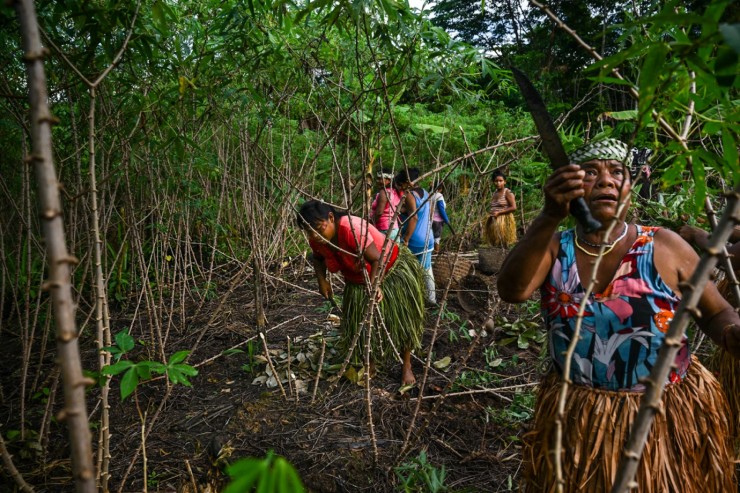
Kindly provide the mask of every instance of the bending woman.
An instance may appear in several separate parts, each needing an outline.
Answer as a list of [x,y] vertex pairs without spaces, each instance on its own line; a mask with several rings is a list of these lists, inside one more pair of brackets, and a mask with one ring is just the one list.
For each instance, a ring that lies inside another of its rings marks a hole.
[[496,171],[493,176],[496,189],[493,195],[488,216],[485,223],[484,230],[484,236],[488,244],[495,247],[499,246],[507,248],[517,242],[516,225],[513,212],[517,209],[514,195],[506,186],[505,175],[500,171]]
[[[586,309],[569,376],[574,385],[569,390],[564,415],[562,442],[564,491],[592,493],[610,490],[621,455],[645,389],[641,379],[647,377],[665,340],[666,331],[680,300],[679,282],[688,281],[698,262],[698,256],[687,243],[671,230],[628,224],[624,220],[630,199],[631,178],[623,162],[630,163],[626,144],[610,139],[586,145],[570,156],[573,163],[555,171],[544,186],[545,207],[504,261],[498,277],[500,298],[510,302],[524,302],[539,287],[553,367],[541,384],[535,409],[534,429],[525,436],[525,492],[551,492],[557,490],[553,463],[555,419],[566,349],[574,333],[578,309],[590,279],[595,279],[593,292],[586,301]],[[730,443],[727,402],[714,376],[691,355],[685,336],[663,396],[662,412],[657,415],[636,475],[637,492],[726,492],[737,490]],[[708,284],[699,302],[698,326],[735,357],[740,356],[740,318],[712,285]],[[559,225],[568,216],[570,200],[583,196],[594,217],[606,225],[601,230],[587,234],[579,227],[559,233]],[[593,272],[594,260],[604,246],[604,254],[597,272]],[[607,225],[617,221],[608,239],[604,238]]]
[[[393,357],[395,347],[402,357],[402,385],[416,382],[411,367],[411,351],[420,348],[424,317],[423,292],[423,273],[417,261],[406,248],[401,248],[393,241],[386,242],[386,237],[365,220],[336,210],[328,204],[311,199],[302,205],[297,216],[298,225],[306,232],[313,253],[312,257],[321,296],[329,300],[334,297],[326,272],[341,273],[345,281],[345,290],[342,298],[341,337],[340,345],[346,352],[362,324],[369,299],[369,290],[377,276],[381,276],[380,288],[376,299],[380,316],[375,318],[376,322],[371,334],[371,362],[385,362]],[[361,333],[354,351],[354,362],[360,362],[365,350],[366,335]]]

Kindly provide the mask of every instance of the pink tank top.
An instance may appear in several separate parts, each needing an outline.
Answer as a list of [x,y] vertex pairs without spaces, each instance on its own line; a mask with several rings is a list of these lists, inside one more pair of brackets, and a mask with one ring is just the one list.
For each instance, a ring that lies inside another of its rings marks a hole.
[[385,206],[385,210],[379,215],[376,211],[378,205],[380,191],[376,195],[371,206],[373,213],[376,218],[375,225],[378,230],[384,231],[398,228],[398,221],[397,219],[391,227],[390,220],[394,215],[398,206],[401,201],[401,196],[394,188],[390,187],[385,189],[387,197],[387,201]]

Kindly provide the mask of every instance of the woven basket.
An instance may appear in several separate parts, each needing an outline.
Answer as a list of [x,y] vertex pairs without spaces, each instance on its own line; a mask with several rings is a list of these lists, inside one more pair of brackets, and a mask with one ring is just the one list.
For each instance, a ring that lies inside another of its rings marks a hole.
[[456,288],[462,278],[469,274],[473,265],[473,262],[460,256],[453,255],[446,253],[440,253],[433,262],[433,273],[436,285],[441,288],[445,288],[449,281],[452,288]]
[[488,282],[483,276],[476,274],[470,274],[461,279],[460,283],[460,287],[457,293],[458,301],[463,309],[470,314],[487,310],[489,298],[491,295],[491,288]]
[[502,248],[494,247],[479,247],[478,251],[479,265],[479,270],[485,274],[494,274],[498,272],[508,252],[508,251]]

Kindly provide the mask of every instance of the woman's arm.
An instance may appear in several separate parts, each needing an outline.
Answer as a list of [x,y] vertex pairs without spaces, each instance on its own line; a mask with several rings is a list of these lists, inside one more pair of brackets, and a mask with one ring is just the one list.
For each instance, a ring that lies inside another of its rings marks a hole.
[[569,165],[558,169],[549,177],[544,187],[545,204],[541,213],[531,224],[522,238],[506,257],[499,272],[497,284],[500,297],[505,301],[514,303],[526,301],[538,287],[543,284],[552,267],[559,248],[559,235],[557,231],[560,222],[568,215],[570,201],[584,195],[583,186],[583,178],[585,174],[578,165]]
[[[708,246],[710,234],[706,231],[694,226],[684,225],[679,228],[678,233],[685,241],[696,246],[702,250],[706,250]],[[733,270],[740,270],[740,242],[738,242],[740,235],[735,233],[739,230],[735,228],[729,240],[734,243],[727,248]],[[720,262],[719,268],[724,268],[724,262]]]
[[378,198],[376,207],[374,211],[373,220],[373,224],[377,225],[381,217],[385,210],[388,200],[387,193],[385,189],[383,189],[378,192]]
[[509,190],[507,189],[505,197],[507,202],[507,207],[504,211],[504,212],[509,213],[515,212],[517,209],[515,198],[514,194]]
[[437,210],[444,223],[450,225],[450,221],[447,215],[446,210],[445,202],[443,198],[440,198],[436,203]]
[[371,242],[364,250],[363,256],[365,261],[370,264],[371,268],[369,275],[369,279],[371,284],[373,283],[379,271],[381,257],[380,252],[375,244]]
[[[698,325],[714,342],[724,349],[728,350],[734,357],[740,358],[740,316],[724,298],[719,293],[714,283],[708,281],[698,303],[699,316],[695,318]],[[658,272],[668,286],[677,293],[680,293],[679,284],[689,280],[699,262],[699,257],[690,245],[677,234],[669,230],[661,229],[656,234],[654,238],[654,261]]]
[[408,246],[410,238],[411,238],[415,230],[418,219],[417,215],[415,214],[416,210],[416,204],[413,192],[407,191],[404,197],[404,204],[405,212],[409,218],[406,221],[406,228],[402,240],[403,243]]
[[323,257],[315,253],[313,253],[311,257],[311,262],[314,268],[319,286],[319,293],[326,299],[331,299],[333,296],[331,285],[327,277],[327,268]]

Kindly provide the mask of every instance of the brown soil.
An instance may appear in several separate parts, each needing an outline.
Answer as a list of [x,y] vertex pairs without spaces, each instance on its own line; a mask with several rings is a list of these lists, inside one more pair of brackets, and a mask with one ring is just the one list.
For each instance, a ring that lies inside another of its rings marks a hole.
[[[371,381],[372,431],[368,419],[368,398],[365,387],[341,378],[329,393],[332,378],[320,378],[316,400],[311,403],[316,372],[308,365],[294,370],[305,383],[306,391],[298,394],[285,382],[286,399],[279,389],[251,383],[266,371],[266,364],[255,361],[251,372],[247,371],[249,339],[258,356],[265,355],[255,329],[253,295],[246,284],[231,295],[222,307],[221,300],[211,300],[196,318],[169,320],[168,353],[192,348],[202,335],[188,363],[198,366],[199,374],[192,378],[193,387],[173,386],[169,391],[163,378],[141,384],[133,397],[120,402],[118,376],[113,381],[111,396],[111,491],[145,491],[145,477],[149,491],[194,491],[219,491],[227,481],[222,466],[243,457],[261,457],[271,450],[287,458],[297,469],[308,490],[318,492],[403,492],[393,468],[417,458],[422,450],[437,471],[444,467],[449,491],[516,491],[520,467],[520,438],[525,428],[500,410],[506,409],[515,393],[507,387],[527,383],[523,390],[530,393],[537,378],[537,349],[517,350],[515,345],[497,345],[498,356],[504,363],[495,368],[487,366],[484,350],[502,335],[489,327],[486,338],[466,340],[467,328],[482,328],[487,319],[502,315],[517,317],[516,308],[497,302],[494,290],[476,314],[466,314],[452,294],[446,308],[450,315],[440,323],[433,349],[434,362],[449,355],[451,363],[442,372],[430,367],[423,389],[424,400],[416,412],[427,353],[417,354],[413,364],[418,386],[403,394],[399,393],[400,363],[379,369]],[[288,336],[294,341],[328,329],[326,305],[317,294],[311,273],[298,273],[286,283],[277,277],[290,278],[284,274],[270,278],[266,331],[267,345],[277,354],[286,351]],[[47,454],[22,456],[17,444],[8,442],[17,467],[36,491],[72,491],[66,429],[52,422]],[[0,376],[5,430],[16,428],[18,371],[7,367]],[[138,340],[148,340],[151,328],[140,314],[130,333]],[[100,411],[96,406],[99,389],[92,389],[88,408],[95,438]],[[113,317],[114,333],[130,326],[133,314],[123,308]],[[147,345],[138,344],[128,357],[134,361],[158,358],[147,354]],[[429,348],[438,309],[430,310],[424,348]],[[0,472],[0,491],[13,491],[13,484],[6,472]],[[95,368],[94,350],[84,354],[86,368]],[[342,355],[331,355],[328,349],[325,363],[342,363]],[[470,376],[478,372],[487,376],[488,382],[474,382]],[[95,347],[88,334],[81,339],[81,347]],[[141,418],[152,428],[143,441]],[[246,352],[224,355],[225,350],[236,347]],[[6,339],[3,351],[18,351]],[[293,341],[291,351],[301,351],[300,343]],[[145,442],[146,475],[141,447]],[[485,277],[493,287],[494,277]],[[454,395],[440,398],[445,391]]]

